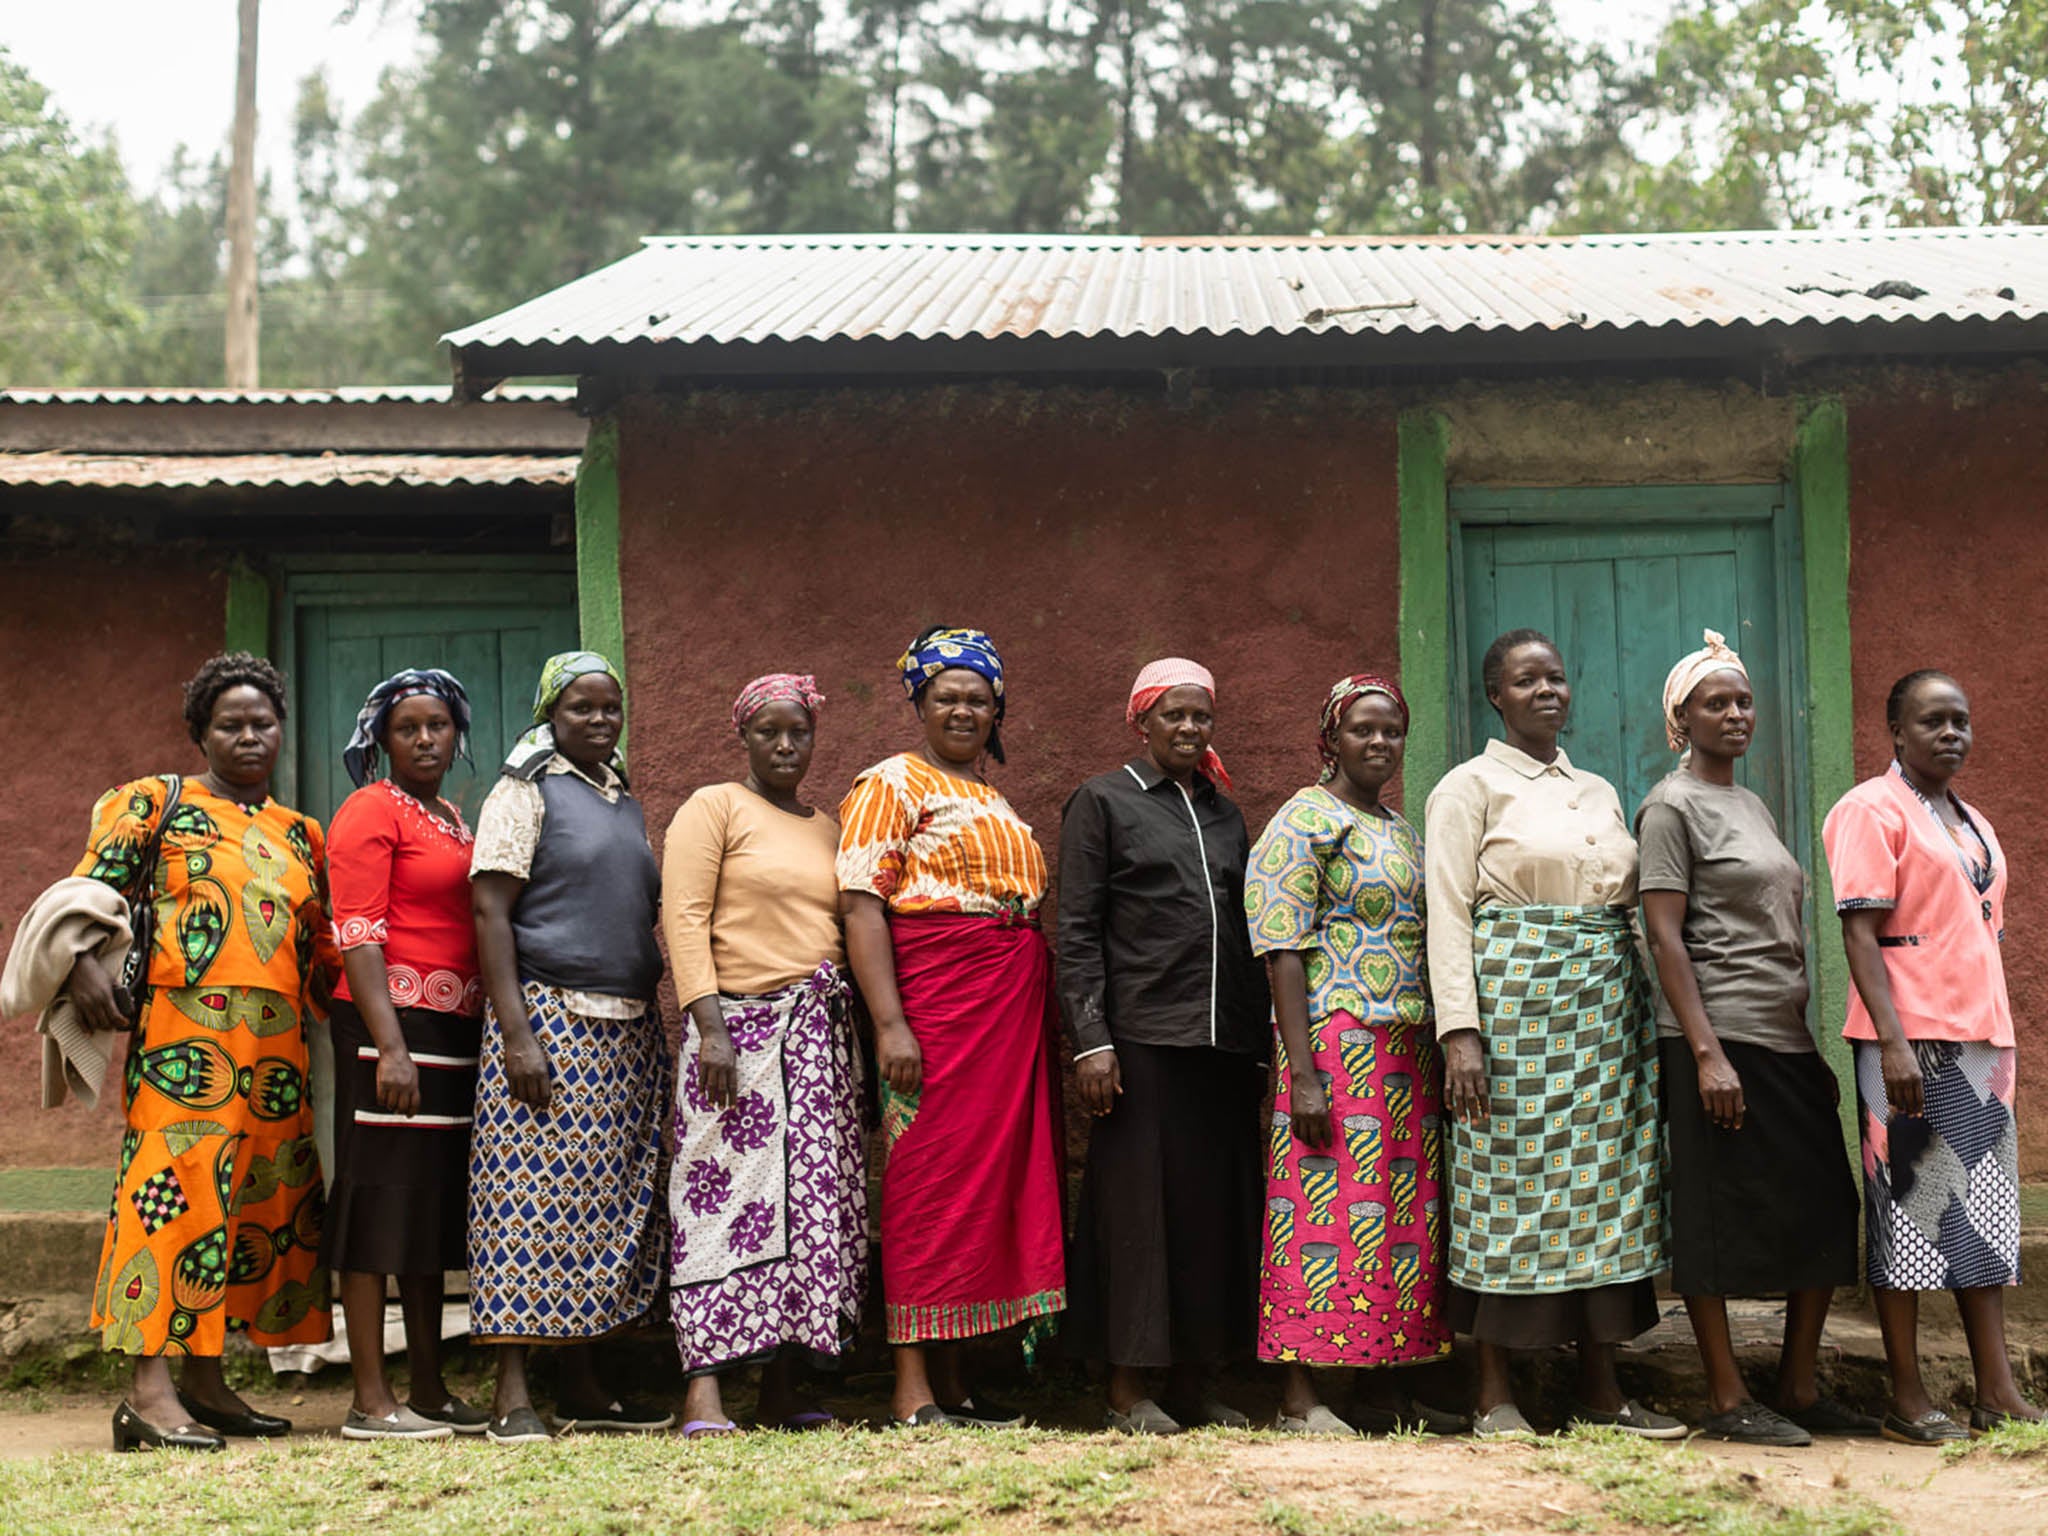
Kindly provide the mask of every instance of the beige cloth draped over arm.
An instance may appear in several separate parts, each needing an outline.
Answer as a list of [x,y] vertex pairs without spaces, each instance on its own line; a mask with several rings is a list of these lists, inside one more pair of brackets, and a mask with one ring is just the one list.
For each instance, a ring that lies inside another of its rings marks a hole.
[[1637,850],[1614,788],[1598,775],[1574,768],[1564,751],[1546,765],[1496,739],[1482,753],[1445,775],[1427,799],[1425,839],[1428,961],[1439,1036],[1480,1026],[1474,965],[1472,913],[1489,907],[1633,905],[1636,899]]

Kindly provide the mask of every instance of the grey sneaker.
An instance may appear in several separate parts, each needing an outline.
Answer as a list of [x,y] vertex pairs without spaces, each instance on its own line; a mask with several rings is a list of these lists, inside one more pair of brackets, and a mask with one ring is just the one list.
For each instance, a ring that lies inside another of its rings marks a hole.
[[1680,1420],[1649,1409],[1631,1397],[1617,1412],[1607,1413],[1580,1407],[1573,1409],[1571,1416],[1573,1424],[1612,1428],[1646,1439],[1662,1441],[1684,1439],[1689,1432],[1687,1426]]
[[451,1438],[455,1432],[450,1425],[429,1420],[401,1404],[393,1413],[385,1416],[374,1416],[354,1408],[349,1409],[340,1431],[341,1438],[355,1440],[422,1440]]
[[431,1422],[446,1425],[457,1435],[475,1435],[484,1433],[490,1422],[490,1416],[485,1412],[468,1404],[460,1398],[451,1396],[441,1407],[432,1410],[413,1403],[405,1405],[420,1417]]
[[1514,1403],[1504,1403],[1478,1414],[1472,1421],[1471,1434],[1478,1439],[1538,1438],[1538,1432]]
[[1294,1416],[1281,1413],[1276,1420],[1275,1429],[1284,1434],[1324,1437],[1356,1437],[1358,1431],[1325,1405],[1318,1404],[1305,1415]]
[[1118,1412],[1112,1408],[1107,1411],[1106,1424],[1109,1429],[1131,1435],[1173,1436],[1183,1433],[1183,1426],[1151,1399],[1145,1398],[1137,1401],[1128,1412]]

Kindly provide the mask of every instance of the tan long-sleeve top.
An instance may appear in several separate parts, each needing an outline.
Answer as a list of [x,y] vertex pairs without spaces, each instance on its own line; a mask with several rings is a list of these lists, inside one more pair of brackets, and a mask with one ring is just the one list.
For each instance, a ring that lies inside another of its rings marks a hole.
[[1574,768],[1563,750],[1547,765],[1495,738],[1482,753],[1449,772],[1431,792],[1426,805],[1425,857],[1429,975],[1439,1035],[1479,1027],[1472,913],[1486,907],[1632,905],[1636,902],[1637,850],[1614,787],[1598,775]]
[[810,976],[823,961],[845,962],[834,865],[840,829],[835,819],[820,809],[805,817],[780,810],[742,783],[726,783],[699,788],[678,810],[664,839],[663,922],[678,999],[684,1005],[715,992],[748,996],[775,991]]

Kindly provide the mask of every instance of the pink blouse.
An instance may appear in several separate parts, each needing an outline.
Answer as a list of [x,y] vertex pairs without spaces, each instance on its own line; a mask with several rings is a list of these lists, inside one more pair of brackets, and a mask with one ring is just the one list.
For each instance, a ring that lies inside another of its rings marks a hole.
[[[1884,773],[1855,786],[1827,815],[1823,835],[1838,913],[1868,908],[1886,912],[1879,937],[1895,1008],[1907,1038],[2013,1046],[2014,1028],[2001,955],[2007,868],[2001,845],[1983,813],[1955,799],[1981,837],[1992,863],[1987,881],[1974,878],[1968,861],[1978,855],[1977,839],[1965,835],[1961,847],[1895,764]],[[1878,1035],[1860,993],[1852,988],[1844,1035],[1851,1040],[1874,1041]]]

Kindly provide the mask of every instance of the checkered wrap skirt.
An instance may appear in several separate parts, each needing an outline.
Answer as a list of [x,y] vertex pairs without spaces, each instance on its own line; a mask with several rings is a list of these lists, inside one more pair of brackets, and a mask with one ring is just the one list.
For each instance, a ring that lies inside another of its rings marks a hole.
[[1617,1285],[1655,1275],[1665,1264],[1664,1172],[1659,1119],[1659,1061],[1651,1001],[1626,907],[1530,907],[1482,910],[1473,917],[1481,1031],[1489,1072],[1490,1114],[1485,1123],[1453,1125],[1450,1278],[1455,1285],[1483,1293],[1545,1294]]

